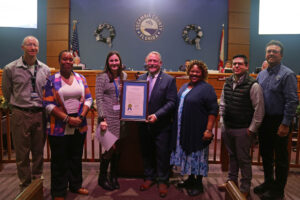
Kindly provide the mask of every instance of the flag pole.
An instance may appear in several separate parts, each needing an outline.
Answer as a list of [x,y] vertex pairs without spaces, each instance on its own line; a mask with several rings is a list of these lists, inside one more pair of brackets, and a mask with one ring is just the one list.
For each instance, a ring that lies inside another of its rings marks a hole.
[[78,21],[79,20],[72,20],[73,25],[72,28],[72,33],[73,31],[72,35],[70,47],[71,52],[72,52],[74,57],[79,57],[79,43],[78,39],[77,26],[76,28]]
[[73,22],[73,26],[72,29],[74,33],[76,26],[76,25],[78,21],[76,20],[71,21]]
[[223,68],[224,64],[224,24],[222,24],[222,30],[220,42],[219,56],[218,69],[221,72]]

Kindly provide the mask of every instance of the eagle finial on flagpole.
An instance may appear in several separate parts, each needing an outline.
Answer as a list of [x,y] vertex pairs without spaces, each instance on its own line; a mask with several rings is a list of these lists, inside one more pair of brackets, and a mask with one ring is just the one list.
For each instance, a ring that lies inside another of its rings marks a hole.
[[72,27],[73,31],[74,31],[76,27],[76,25],[78,22],[78,20],[74,20],[72,21],[73,23],[73,29]]

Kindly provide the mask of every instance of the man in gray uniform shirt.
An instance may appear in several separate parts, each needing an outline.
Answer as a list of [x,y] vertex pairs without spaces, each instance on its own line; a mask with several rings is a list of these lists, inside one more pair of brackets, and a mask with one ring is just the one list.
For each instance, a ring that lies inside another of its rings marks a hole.
[[[40,178],[42,177],[43,167],[43,150],[46,138],[45,131],[44,110],[42,106],[42,89],[46,82],[46,78],[51,74],[48,66],[38,60],[36,56],[39,51],[39,41],[33,36],[28,36],[24,38],[21,48],[24,50],[24,55],[4,67],[2,78],[2,91],[6,101],[8,101],[12,108],[11,126],[13,142],[16,155],[17,172],[20,180],[20,187],[24,188],[31,183],[31,179]],[[32,155],[32,166],[30,169],[30,157],[29,159],[30,150]]]
[[[237,55],[233,57],[233,70],[234,74],[230,77],[226,79],[220,101],[220,112],[222,127],[222,136],[230,157],[228,180],[234,181],[238,185],[238,175],[239,169],[241,170],[240,191],[247,197],[249,196],[252,174],[250,150],[254,134],[257,132],[259,127],[263,120],[264,112],[264,101],[262,89],[255,79],[248,75],[248,63],[246,55]],[[219,189],[225,189],[225,184],[219,186]]]

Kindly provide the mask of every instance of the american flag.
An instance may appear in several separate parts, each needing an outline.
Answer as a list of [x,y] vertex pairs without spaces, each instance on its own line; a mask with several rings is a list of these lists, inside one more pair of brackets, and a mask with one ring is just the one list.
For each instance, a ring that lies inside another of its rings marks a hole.
[[223,24],[221,37],[220,42],[219,56],[218,69],[219,70],[223,68],[224,62],[224,24]]
[[77,29],[77,25],[76,27],[77,21],[75,20],[73,20],[73,31],[71,41],[70,49],[73,54],[74,57],[78,56],[78,57],[80,56],[79,47],[79,43]]

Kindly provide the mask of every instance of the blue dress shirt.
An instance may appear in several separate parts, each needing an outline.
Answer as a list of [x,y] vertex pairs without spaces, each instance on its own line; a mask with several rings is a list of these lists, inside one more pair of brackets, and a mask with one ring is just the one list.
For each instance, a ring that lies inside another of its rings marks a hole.
[[298,104],[297,85],[297,79],[295,73],[287,67],[282,64],[272,67],[267,68],[267,70],[261,71],[258,75],[257,80],[263,89],[264,100],[265,104],[265,115],[283,115],[282,124],[286,125],[290,125],[292,120],[295,115],[296,108]]

